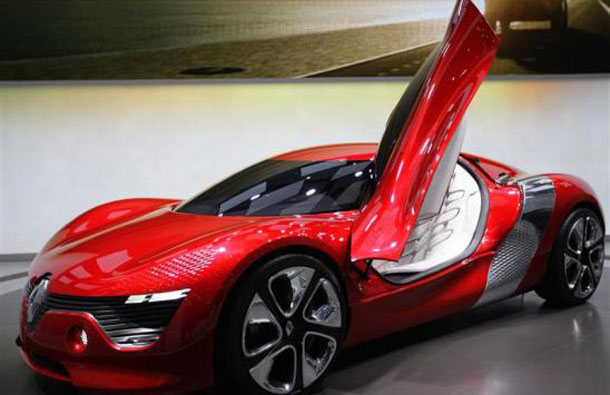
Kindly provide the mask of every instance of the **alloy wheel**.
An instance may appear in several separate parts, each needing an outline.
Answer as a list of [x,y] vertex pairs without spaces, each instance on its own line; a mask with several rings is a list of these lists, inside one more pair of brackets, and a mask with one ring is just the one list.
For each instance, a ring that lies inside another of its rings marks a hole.
[[602,274],[604,259],[604,238],[603,229],[597,219],[592,216],[587,215],[582,217],[575,221],[569,231],[564,250],[564,272],[567,286],[576,298],[581,299],[586,298],[592,294],[600,280]]
[[336,287],[318,271],[308,266],[294,266],[282,270],[270,277],[266,283],[257,290],[249,305],[243,324],[241,341],[243,357],[251,378],[266,391],[277,394],[286,394],[308,387],[321,377],[331,363],[335,355],[343,333],[343,319],[341,302]]

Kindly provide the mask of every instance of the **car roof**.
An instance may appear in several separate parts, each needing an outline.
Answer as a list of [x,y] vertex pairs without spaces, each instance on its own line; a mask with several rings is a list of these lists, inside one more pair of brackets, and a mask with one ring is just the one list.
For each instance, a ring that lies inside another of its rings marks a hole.
[[298,150],[278,155],[272,158],[276,160],[314,161],[337,160],[353,160],[357,161],[362,160],[373,160],[377,151],[378,143],[349,143],[347,144],[340,144],[320,146]]

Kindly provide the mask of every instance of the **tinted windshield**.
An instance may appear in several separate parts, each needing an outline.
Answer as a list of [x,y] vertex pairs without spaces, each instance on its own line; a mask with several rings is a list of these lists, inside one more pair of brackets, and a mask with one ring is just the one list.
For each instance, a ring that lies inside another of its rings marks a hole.
[[373,161],[306,161],[266,160],[250,167],[228,178],[178,207],[177,212],[205,215],[242,216],[264,216],[308,214],[358,209],[366,188],[374,176]]

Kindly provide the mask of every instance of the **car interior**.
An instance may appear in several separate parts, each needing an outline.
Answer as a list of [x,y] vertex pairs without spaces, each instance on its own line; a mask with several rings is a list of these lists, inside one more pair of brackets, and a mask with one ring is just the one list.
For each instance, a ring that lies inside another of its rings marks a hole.
[[475,239],[480,222],[483,222],[484,196],[480,185],[475,176],[467,169],[463,163],[458,163],[455,168],[440,209],[435,215],[422,217],[421,213],[398,262],[379,260],[373,262],[374,269],[381,274],[394,277],[398,276],[409,279],[414,275],[434,271],[464,256]]

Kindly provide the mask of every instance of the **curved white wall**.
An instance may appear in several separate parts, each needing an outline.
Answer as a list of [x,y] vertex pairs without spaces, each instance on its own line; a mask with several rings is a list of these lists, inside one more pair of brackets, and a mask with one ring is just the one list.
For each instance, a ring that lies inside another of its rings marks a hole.
[[[225,176],[255,161],[283,151],[315,145],[355,141],[377,141],[384,127],[386,118],[405,86],[404,82],[297,83],[149,85],[32,85],[0,87],[0,253],[36,252],[55,230],[80,212],[105,201],[133,196],[187,197]],[[584,178],[594,186],[603,202],[606,212],[610,212],[610,78],[600,79],[552,79],[537,81],[491,81],[484,84],[469,113],[465,150],[489,156],[533,172],[568,172]]]

